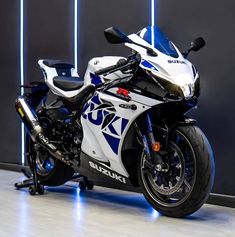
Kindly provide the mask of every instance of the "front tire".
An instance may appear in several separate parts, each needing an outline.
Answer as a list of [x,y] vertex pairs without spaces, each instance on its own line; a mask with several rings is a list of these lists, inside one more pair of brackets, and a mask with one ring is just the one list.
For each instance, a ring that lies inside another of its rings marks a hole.
[[[168,157],[165,161],[169,162],[168,167],[169,167],[167,172],[162,173],[155,171],[153,172],[145,169],[143,164],[145,157],[144,151],[140,156],[138,168],[138,179],[144,195],[148,202],[159,212],[164,215],[172,217],[183,217],[191,214],[198,210],[206,201],[208,199],[214,180],[214,157],[209,143],[206,137],[198,127],[191,125],[187,126],[177,126],[172,132],[169,137],[169,149],[174,150],[170,153],[174,154],[172,159]],[[175,173],[176,178],[172,177]]]

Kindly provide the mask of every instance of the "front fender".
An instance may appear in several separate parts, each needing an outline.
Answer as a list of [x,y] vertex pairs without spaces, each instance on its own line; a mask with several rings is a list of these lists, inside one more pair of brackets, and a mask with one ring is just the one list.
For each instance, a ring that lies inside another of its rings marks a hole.
[[166,121],[168,122],[166,123],[169,128],[173,128],[180,125],[194,125],[198,122],[194,119],[190,118],[186,116],[183,116],[179,118],[176,118],[173,120]]

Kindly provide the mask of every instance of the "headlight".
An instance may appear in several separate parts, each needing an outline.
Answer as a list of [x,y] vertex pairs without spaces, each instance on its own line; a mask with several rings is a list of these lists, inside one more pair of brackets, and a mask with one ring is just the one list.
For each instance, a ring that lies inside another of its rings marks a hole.
[[186,99],[187,99],[191,98],[194,94],[194,83],[189,83],[191,84],[184,84],[180,86],[185,98]]
[[167,96],[170,97],[174,97],[176,99],[185,97],[184,96],[184,94],[181,87],[166,80],[162,78],[155,76],[153,76],[153,79],[159,83],[168,93]]

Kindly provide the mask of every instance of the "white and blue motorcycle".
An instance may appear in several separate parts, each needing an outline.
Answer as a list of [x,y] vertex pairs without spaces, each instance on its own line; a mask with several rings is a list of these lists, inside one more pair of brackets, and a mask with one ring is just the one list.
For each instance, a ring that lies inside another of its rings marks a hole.
[[[39,60],[39,64],[43,72],[45,82],[34,82],[29,85],[22,85],[30,90],[16,100],[16,110],[27,128],[28,134],[26,138],[26,154],[29,166],[33,174],[33,184],[29,188],[30,194],[43,194],[44,190],[43,185],[54,186],[63,184],[77,175],[83,179],[80,183],[80,190],[93,189],[94,180],[100,179],[104,182],[121,187],[126,186],[133,186],[140,190],[151,205],[162,214],[173,217],[181,217],[191,214],[200,208],[207,199],[212,188],[214,177],[214,160],[212,151],[208,141],[203,133],[195,124],[195,120],[188,118],[185,114],[196,106],[200,91],[199,74],[193,65],[186,59],[190,51],[197,51],[204,46],[205,42],[202,38],[198,38],[192,42],[190,47],[185,53],[181,53],[172,42],[167,39],[158,27],[146,27],[136,34],[127,35],[112,26],[104,31],[107,41],[114,44],[123,43],[132,50],[132,55],[126,58],[122,57],[100,57],[94,58],[89,62],[84,79],[79,77],[77,72],[71,64],[56,60]],[[50,90],[57,98],[48,104],[47,95]]]

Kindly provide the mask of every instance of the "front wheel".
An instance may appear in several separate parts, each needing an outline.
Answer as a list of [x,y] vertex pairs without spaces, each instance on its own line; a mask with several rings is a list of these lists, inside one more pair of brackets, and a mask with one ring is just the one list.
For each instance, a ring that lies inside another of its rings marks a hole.
[[162,160],[166,164],[164,169],[160,170],[158,166],[153,169],[146,168],[145,165],[146,156],[144,152],[140,155],[138,170],[138,177],[144,196],[153,207],[162,214],[171,217],[183,217],[191,214],[198,210],[207,200],[213,184],[214,178],[214,157],[209,143],[203,132],[198,127],[190,125],[191,126],[178,126],[170,133],[167,155],[162,156]]

